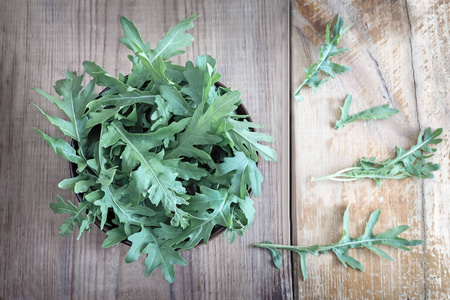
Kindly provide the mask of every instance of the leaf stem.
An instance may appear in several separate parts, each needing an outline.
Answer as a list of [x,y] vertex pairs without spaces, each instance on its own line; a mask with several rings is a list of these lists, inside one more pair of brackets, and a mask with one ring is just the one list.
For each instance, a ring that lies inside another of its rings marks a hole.
[[335,248],[350,246],[352,248],[355,248],[351,246],[357,244],[355,245],[361,244],[356,248],[361,248],[366,246],[365,244],[373,245],[380,244],[387,241],[390,241],[390,239],[382,238],[376,238],[371,239],[359,240],[353,240],[349,242],[343,242],[345,243],[338,242],[333,244],[320,246],[315,245],[313,246],[293,246],[289,245],[271,244],[260,243],[252,245],[255,247],[264,248],[272,248],[301,251],[308,252],[316,252],[316,253],[329,251]]
[[[317,178],[313,177],[311,178],[311,182],[328,179],[336,181],[352,181],[357,180],[356,178],[338,178],[341,174],[346,173],[359,169],[359,167],[351,167],[349,168],[343,169],[333,174]],[[345,174],[341,176],[344,177],[345,177]]]

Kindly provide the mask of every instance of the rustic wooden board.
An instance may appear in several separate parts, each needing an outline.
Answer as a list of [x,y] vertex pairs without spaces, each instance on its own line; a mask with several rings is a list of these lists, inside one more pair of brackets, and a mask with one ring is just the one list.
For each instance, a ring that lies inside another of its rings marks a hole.
[[[380,299],[449,299],[450,291],[450,209],[449,98],[449,4],[445,1],[430,0],[424,1],[295,1],[290,7],[287,0],[213,1],[42,1],[9,0],[0,2],[0,73],[0,186],[4,192],[0,207],[0,299],[97,299],[290,299]],[[202,13],[192,32],[196,41],[186,54],[174,62],[180,63],[206,53],[216,57],[223,83],[243,92],[244,102],[256,121],[266,125],[264,131],[276,137],[275,147],[279,156],[278,163],[261,163],[265,181],[261,196],[255,199],[257,218],[247,234],[231,245],[217,237],[210,244],[182,254],[190,265],[176,268],[176,283],[169,285],[158,270],[149,278],[144,278],[142,262],[124,264],[127,246],[120,245],[106,250],[100,248],[105,235],[95,228],[76,242],[76,236],[59,237],[58,228],[65,216],[54,216],[47,205],[59,194],[65,199],[76,199],[70,192],[57,190],[57,183],[68,176],[67,164],[55,155],[31,128],[36,127],[51,135],[61,136],[33,107],[34,102],[51,114],[61,116],[60,112],[30,89],[36,86],[50,92],[54,81],[63,77],[66,69],[81,71],[83,60],[94,60],[115,75],[129,72],[128,50],[117,42],[122,35],[118,18],[123,14],[135,22],[145,38],[155,43],[169,27],[191,13]],[[350,251],[365,267],[366,273],[344,268],[331,254],[308,258],[309,277],[306,282],[301,281],[297,257],[285,252],[281,271],[273,268],[267,251],[251,248],[252,243],[270,240],[278,243],[307,245],[332,243],[340,238],[343,212],[350,202],[351,235],[360,234],[370,212],[381,206],[382,213],[377,232],[402,224],[412,226],[403,236],[410,239],[426,239],[426,244],[407,252],[383,248],[396,262],[383,260],[366,250]],[[435,179],[386,182],[379,189],[370,181],[345,183],[325,182],[310,183],[310,178],[328,174],[352,165],[360,156],[376,156],[382,160],[394,155],[394,146],[408,147],[414,144],[419,130],[429,127],[444,127],[443,142],[433,160],[442,166]],[[289,94],[303,79],[303,69],[317,59],[327,21],[340,13],[348,24],[355,24],[340,42],[351,51],[336,59],[353,70],[328,82],[314,94],[308,87],[303,90],[304,102],[294,103]],[[348,93],[354,96],[351,113],[388,102],[402,112],[390,120],[358,122],[336,131],[332,128],[340,113],[339,107]]]
[[[0,262],[0,299],[131,299],[236,299],[243,298],[276,299],[292,297],[291,262],[287,256],[281,271],[271,267],[268,252],[250,247],[254,243],[276,238],[281,242],[290,243],[289,179],[289,35],[289,3],[285,1],[177,1],[27,1],[7,0],[0,3],[1,78],[0,127],[0,184],[3,195],[0,210],[1,257]],[[258,218],[243,238],[239,238],[232,245],[218,237],[208,244],[182,254],[190,265],[176,268],[176,283],[169,285],[158,270],[149,278],[144,278],[142,261],[128,265],[123,262],[128,248],[124,244],[105,250],[100,248],[105,235],[95,228],[76,242],[76,235],[64,237],[58,236],[58,228],[65,216],[54,216],[48,205],[59,194],[65,199],[75,199],[71,192],[57,190],[57,183],[68,176],[68,165],[53,153],[31,127],[36,127],[53,136],[60,136],[58,131],[46,121],[32,104],[36,103],[51,115],[62,115],[52,105],[32,91],[33,86],[50,92],[55,81],[63,77],[66,69],[81,71],[84,59],[96,61],[112,74],[127,73],[131,66],[126,57],[128,50],[117,42],[122,35],[119,18],[122,14],[134,21],[145,37],[155,43],[167,29],[191,13],[202,14],[192,31],[196,41],[186,54],[175,62],[181,63],[200,54],[209,54],[218,59],[218,70],[223,76],[222,83],[242,91],[244,102],[256,122],[267,125],[264,130],[276,138],[275,147],[279,156],[278,163],[260,163],[265,180],[261,196],[254,200]]]
[[[292,189],[293,243],[306,245],[325,244],[339,240],[342,226],[342,218],[346,205],[350,203],[350,235],[360,235],[370,213],[381,206],[382,213],[376,233],[401,224],[408,224],[412,227],[402,236],[411,239],[426,239],[426,244],[407,252],[384,248],[396,261],[390,262],[382,259],[367,250],[356,250],[349,252],[364,265],[365,273],[344,267],[331,255],[308,258],[309,277],[306,282],[301,281],[298,258],[294,258],[294,297],[301,299],[448,299],[450,292],[450,281],[448,265],[450,253],[450,206],[448,202],[450,184],[449,179],[449,88],[449,14],[450,8],[447,1],[314,1],[298,1],[292,4],[291,27],[291,90],[295,89],[304,78],[303,69],[318,59],[318,47],[322,44],[326,25],[329,19],[340,13],[347,24],[354,23],[354,27],[342,37],[340,45],[352,49],[335,60],[349,66],[353,70],[328,82],[315,93],[308,87],[301,91],[306,100],[291,105],[292,125]],[[433,160],[443,166],[434,179],[393,181],[384,182],[380,188],[370,181],[340,183],[328,181],[310,183],[310,178],[326,175],[350,166],[361,156],[375,156],[383,160],[394,155],[394,146],[409,147],[415,143],[418,133],[426,127],[444,128],[443,142]],[[340,115],[339,107],[349,93],[353,95],[352,113],[388,102],[402,112],[389,120],[357,122],[337,131],[332,128]]]

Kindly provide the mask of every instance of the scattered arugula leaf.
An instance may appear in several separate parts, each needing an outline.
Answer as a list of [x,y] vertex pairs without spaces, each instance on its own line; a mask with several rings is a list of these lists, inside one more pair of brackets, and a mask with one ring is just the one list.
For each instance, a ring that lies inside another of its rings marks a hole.
[[364,269],[361,263],[347,253],[350,248],[366,248],[383,258],[393,261],[393,259],[385,252],[375,245],[384,245],[408,251],[411,250],[408,247],[420,245],[425,241],[417,240],[408,240],[398,237],[398,236],[410,227],[406,225],[398,226],[378,235],[374,235],[373,231],[374,227],[378,221],[382,210],[378,209],[371,214],[367,223],[364,234],[357,238],[352,238],[349,234],[349,207],[348,205],[343,218],[343,234],[339,242],[324,246],[313,245],[309,247],[281,245],[274,244],[270,241],[252,245],[256,247],[268,249],[270,252],[275,266],[280,270],[282,259],[280,249],[290,250],[300,255],[300,263],[303,280],[307,280],[307,271],[306,258],[308,254],[316,256],[320,254],[326,254],[332,251],[345,267],[349,266],[360,270],[364,272]]
[[[253,222],[255,212],[250,194],[258,195],[263,178],[257,167],[258,154],[270,161],[276,160],[276,152],[268,146],[258,143],[274,141],[269,135],[253,131],[263,126],[247,121],[237,110],[242,101],[240,92],[215,86],[221,75],[216,72],[216,60],[208,55],[198,56],[195,63],[188,61],[185,66],[175,65],[165,60],[185,52],[181,49],[193,43],[193,36],[185,32],[192,27],[197,16],[192,15],[173,27],[157,45],[155,49],[143,41],[135,25],[124,17],[120,18],[125,36],[120,41],[135,54],[129,57],[133,65],[130,76],[114,77],[94,62],[83,62],[84,70],[94,78],[83,90],[83,77],[68,71],[65,79],[56,81],[55,89],[62,99],[51,96],[38,89],[35,90],[56,105],[67,115],[70,121],[48,115],[39,109],[44,116],[67,136],[74,139],[77,147],[73,148],[65,140],[51,137],[36,129],[56,153],[77,166],[75,177],[63,180],[58,186],[82,194],[82,202],[77,206],[58,197],[50,206],[53,211],[70,215],[61,227],[60,235],[67,235],[78,225],[81,233],[89,229],[89,225],[99,219],[101,229],[108,225],[110,229],[102,247],[107,248],[126,240],[132,243],[125,262],[134,262],[142,255],[146,255],[144,275],[148,276],[159,267],[167,281],[171,283],[175,280],[173,264],[187,265],[177,250],[189,250],[201,242],[207,243],[213,231],[219,227],[225,227],[231,243],[237,235],[242,235]],[[107,88],[99,96],[93,92],[95,85]]]
[[340,120],[337,121],[334,128],[338,130],[348,124],[358,120],[368,120],[383,119],[387,119],[391,116],[396,114],[400,111],[389,107],[389,104],[373,107],[355,114],[349,116],[349,111],[352,100],[352,95],[348,95],[342,107],[340,107],[342,113]]
[[[352,167],[344,169],[334,174],[318,178],[312,178],[311,181],[315,181],[328,179],[336,181],[351,181],[365,179],[365,178],[372,179],[380,186],[382,180],[391,179],[401,179],[414,177],[425,178],[434,178],[432,171],[440,170],[440,165],[425,161],[432,156],[436,149],[431,148],[427,145],[437,144],[443,141],[437,138],[442,132],[442,128],[437,129],[432,133],[430,127],[421,131],[417,139],[417,144],[413,146],[408,150],[396,147],[397,156],[395,158],[386,160],[381,162],[377,162],[375,157],[369,158],[363,157]],[[430,152],[430,156],[425,154]]]
[[[330,29],[332,20],[330,20],[326,28],[325,40],[326,44],[321,45],[319,52],[319,62],[312,64],[309,68],[304,70],[306,74],[304,80],[294,93],[294,100],[299,101],[304,98],[299,94],[303,86],[308,85],[314,89],[314,90],[333,77],[337,74],[341,74],[350,70],[352,68],[329,61],[331,57],[338,55],[349,50],[346,48],[337,48],[339,41],[342,36],[353,24],[343,28],[344,23],[340,15],[338,15],[336,23],[333,29],[333,34],[330,38]],[[320,70],[328,75],[325,79],[319,80],[319,74]]]

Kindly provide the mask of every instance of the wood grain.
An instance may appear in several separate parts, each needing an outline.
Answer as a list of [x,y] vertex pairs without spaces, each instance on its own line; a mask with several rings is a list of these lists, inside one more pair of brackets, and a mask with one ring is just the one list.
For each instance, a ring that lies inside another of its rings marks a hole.
[[[381,207],[382,213],[377,232],[402,224],[410,224],[410,228],[403,236],[410,239],[426,239],[426,244],[407,252],[384,248],[396,261],[390,262],[382,259],[367,250],[355,250],[350,253],[364,265],[365,272],[344,268],[333,255],[308,258],[309,277],[306,282],[301,282],[298,258],[294,258],[294,297],[301,299],[448,299],[450,291],[448,263],[450,250],[449,241],[450,214],[449,195],[449,105],[448,62],[450,54],[448,48],[449,34],[448,3],[434,1],[301,1],[293,3],[291,22],[291,90],[295,89],[304,78],[302,69],[319,59],[317,49],[323,42],[323,37],[328,20],[340,13],[347,24],[354,23],[354,27],[342,38],[340,44],[352,50],[334,60],[352,67],[352,70],[328,82],[315,93],[309,88],[302,90],[305,101],[291,104],[292,126],[292,196],[293,240],[294,244],[326,244],[339,240],[342,226],[342,216],[346,205],[350,203],[350,235],[360,235],[370,212]],[[382,160],[395,155],[394,146],[406,148],[414,144],[420,130],[430,126],[434,128],[444,127],[444,140],[433,160],[443,166],[434,179],[422,180],[385,181],[380,189],[371,181],[339,183],[329,181],[311,183],[309,178],[329,174],[350,166],[361,156],[375,156]],[[355,99],[349,112],[355,112],[388,102],[402,112],[389,120],[357,122],[337,131],[332,128],[340,113],[339,108],[348,93]]]
[[[450,253],[450,141],[450,99],[449,2],[444,0],[402,1],[373,0],[305,1],[270,0],[226,1],[186,0],[150,1],[45,1],[8,0],[0,2],[0,185],[4,193],[0,206],[0,299],[378,299],[450,299],[450,277],[448,265]],[[48,206],[58,193],[65,199],[76,199],[70,192],[57,190],[57,183],[68,176],[68,165],[53,153],[31,128],[36,127],[53,136],[61,136],[33,107],[34,102],[51,115],[62,116],[60,112],[30,89],[37,86],[50,93],[54,81],[63,77],[67,68],[81,73],[83,60],[94,60],[112,74],[128,73],[131,66],[126,56],[130,52],[117,41],[122,35],[118,17],[125,15],[136,23],[144,38],[156,43],[167,29],[191,13],[202,14],[191,31],[195,38],[193,46],[175,62],[180,63],[206,53],[218,58],[218,68],[224,84],[242,91],[245,105],[254,116],[255,122],[265,124],[264,131],[274,136],[279,162],[260,165],[265,178],[261,196],[255,199],[257,218],[247,234],[231,245],[219,238],[182,255],[188,262],[188,267],[176,267],[176,282],[170,286],[159,271],[144,279],[142,261],[131,264],[124,264],[127,247],[123,245],[101,250],[104,234],[95,228],[76,242],[76,235],[60,237],[57,230],[65,217],[53,215]],[[251,248],[252,243],[268,240],[285,244],[326,244],[340,239],[343,211],[350,202],[350,233],[354,236],[361,234],[368,215],[381,206],[382,214],[376,233],[401,224],[412,226],[403,236],[410,239],[425,239],[426,243],[407,252],[383,247],[396,261],[386,261],[365,250],[354,250],[350,253],[364,265],[365,273],[344,267],[331,254],[308,258],[308,281],[301,281],[298,257],[284,252],[282,270],[274,269],[266,250]],[[421,129],[444,127],[443,139],[433,160],[442,166],[435,179],[419,180],[387,181],[379,188],[371,181],[340,183],[326,181],[311,183],[309,178],[329,174],[351,165],[361,156],[375,156],[383,160],[394,155],[394,146],[411,147]],[[314,94],[308,87],[301,90],[305,100],[295,104],[289,94],[304,78],[303,68],[317,60],[327,21],[339,13],[347,23],[356,24],[341,40],[341,45],[352,49],[335,60],[351,67],[351,71],[329,81]],[[332,128],[340,113],[339,107],[348,93],[354,95],[351,113],[388,102],[402,112],[389,120],[357,122],[337,131]]]
[[[3,200],[0,205],[1,224],[0,299],[237,299],[279,299],[292,297],[291,261],[287,255],[281,271],[271,267],[267,252],[250,247],[254,243],[276,238],[285,243],[290,243],[289,179],[289,59],[289,3],[283,0],[273,1],[178,1],[19,1],[7,0],[0,3],[1,45],[0,114],[0,171]],[[72,193],[56,189],[58,182],[68,176],[68,165],[53,153],[31,128],[36,127],[53,136],[61,136],[32,105],[36,103],[49,114],[62,117],[61,113],[30,88],[37,87],[50,92],[55,81],[63,77],[66,69],[81,72],[83,60],[94,60],[112,74],[128,73],[131,66],[126,56],[130,52],[117,42],[122,35],[119,18],[122,14],[134,21],[144,37],[156,43],[168,28],[191,13],[201,14],[192,31],[196,41],[176,62],[181,63],[198,55],[209,54],[218,59],[218,70],[223,76],[222,83],[242,91],[244,102],[256,122],[265,124],[265,131],[276,137],[275,147],[279,156],[278,163],[261,163],[261,170],[265,178],[261,196],[255,199],[257,218],[247,234],[230,245],[218,237],[209,244],[181,254],[190,264],[186,267],[176,267],[176,282],[169,286],[159,270],[149,278],[144,278],[142,261],[128,265],[123,262],[128,248],[123,245],[104,250],[101,245],[105,235],[95,228],[76,242],[76,235],[60,237],[57,229],[65,217],[53,215],[48,206],[58,193],[65,199],[76,199]]]

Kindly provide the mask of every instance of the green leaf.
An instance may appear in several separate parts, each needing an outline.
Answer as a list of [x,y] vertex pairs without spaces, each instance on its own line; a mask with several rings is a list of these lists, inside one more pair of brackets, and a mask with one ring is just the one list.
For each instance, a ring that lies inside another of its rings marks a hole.
[[67,142],[59,138],[53,138],[47,135],[39,130],[34,128],[44,139],[47,143],[53,150],[57,154],[69,161],[78,165],[78,170],[83,170],[87,164],[85,159],[77,155],[75,149],[70,146]]
[[101,224],[101,230],[103,228],[107,218],[109,208],[113,209],[115,214],[124,225],[124,230],[127,235],[131,235],[131,225],[141,225],[154,226],[156,222],[151,219],[155,214],[154,210],[148,207],[140,205],[132,206],[129,205],[126,199],[128,194],[126,187],[122,187],[117,189],[111,185],[107,186],[102,185],[101,189],[103,196],[96,200],[91,200],[95,205],[99,207],[102,213]]
[[91,175],[83,173],[74,177],[62,180],[58,185],[59,188],[64,189],[73,189],[76,184],[81,181],[86,181],[92,178],[96,179],[95,178],[94,176],[89,176]]
[[301,265],[302,277],[304,281],[307,279],[307,269],[306,260],[307,252],[299,251],[294,251],[297,252],[299,255],[301,260],[300,261]]
[[[155,103],[156,95],[151,94],[147,92],[142,92],[135,90],[130,91],[124,91],[119,94],[107,95],[95,100],[91,102],[87,105],[91,117],[93,112],[96,112],[100,110],[113,110],[117,113],[118,112],[117,107],[120,109],[139,103],[144,103],[152,105]],[[91,127],[97,124],[91,124],[90,127]]]
[[[184,130],[189,123],[191,118],[186,118],[177,122],[173,122],[169,125],[165,127],[160,128],[156,131],[144,133],[131,133],[125,132],[125,129],[120,124],[120,122],[113,122],[113,124],[107,127],[106,131],[102,134],[101,138],[101,142],[104,148],[109,147],[113,145],[118,141],[123,139],[121,132],[123,132],[127,139],[131,141],[138,148],[146,148],[147,150],[151,150],[163,144],[165,139],[167,139],[171,141],[174,140],[174,135]],[[125,151],[124,156],[128,156],[131,154]],[[119,127],[120,131],[118,131],[115,127]],[[133,150],[133,148],[129,148],[125,150]],[[117,126],[112,126],[115,124]]]
[[[84,61],[83,66],[88,74],[90,74],[95,80],[97,85],[107,87],[111,89],[107,92],[109,93],[123,92],[127,91],[131,92],[136,90],[135,89],[127,85],[113,76],[108,73],[94,62]],[[84,104],[83,108],[86,106]]]
[[207,172],[204,168],[200,168],[197,164],[179,161],[178,160],[176,164],[169,164],[166,166],[175,173],[177,173],[178,178],[181,178],[185,180],[193,179],[198,180],[209,175],[208,170]]
[[339,129],[350,123],[358,120],[383,119],[387,119],[391,116],[396,114],[399,112],[397,109],[389,108],[389,104],[373,107],[369,109],[360,112],[349,116],[349,109],[351,104],[352,98],[350,94],[345,100],[344,106],[341,107],[342,114],[340,120],[336,121],[335,129]]
[[[216,225],[224,226],[231,230],[235,229],[233,226],[232,204],[237,202],[236,198],[233,194],[229,194],[226,189],[215,190],[202,186],[200,192],[190,198],[189,203],[185,208],[188,212],[194,216],[191,220],[190,226],[182,230],[167,226],[161,226],[161,228],[155,229],[155,234],[161,239],[165,240],[164,245],[183,250],[191,249],[203,240],[204,243],[207,244],[212,231]],[[236,229],[241,229],[240,227]]]
[[100,139],[97,145],[98,145],[94,154],[94,158],[98,167],[97,168],[98,176],[98,180],[101,184],[105,186],[109,186],[114,180],[114,175],[115,177],[117,171],[117,167],[112,165],[112,164],[105,156],[103,148],[105,148],[104,141],[105,124],[101,125]]
[[341,263],[346,267],[348,265],[353,268],[358,269],[364,272],[362,264],[348,254],[348,250],[352,248],[367,248],[381,257],[391,260],[394,260],[383,251],[374,245],[384,245],[405,250],[410,250],[406,247],[421,245],[424,241],[402,239],[397,236],[409,227],[405,225],[396,227],[378,235],[373,234],[374,227],[378,221],[381,213],[381,209],[374,211],[370,216],[366,226],[364,234],[357,238],[353,238],[348,234],[349,218],[348,213],[349,207],[346,208],[343,220],[343,233],[340,242],[324,246],[318,246],[316,245],[308,247],[297,246],[279,245],[268,242],[254,244],[254,247],[267,248],[272,255],[275,265],[279,264],[279,249],[289,250],[299,254],[301,258],[301,268],[304,281],[307,277],[306,255],[317,255],[321,253],[325,253],[333,252]]
[[140,49],[142,49],[146,51],[150,51],[150,43],[144,44],[141,37],[139,32],[134,23],[129,20],[125,17],[121,15],[120,20],[124,33],[125,36],[119,40],[121,41],[120,42],[135,53],[138,49],[133,45],[137,45]]
[[151,61],[142,49],[138,48],[138,52],[136,52],[136,56],[140,59],[143,65],[148,69],[150,76],[151,81],[156,84],[171,84],[170,80],[166,77],[165,72],[166,68],[164,63],[161,57],[157,57],[153,60]]
[[206,55],[202,56],[198,56],[196,59],[196,66],[194,66],[192,62],[188,61],[185,66],[184,75],[189,85],[184,87],[180,91],[190,96],[197,106],[204,102],[209,102],[209,96],[211,89],[215,89],[214,84],[220,79],[221,75],[216,73],[215,65],[217,61],[210,56]]
[[232,112],[237,108],[237,104],[240,100],[240,92],[236,91],[227,93],[216,100],[203,113],[205,102],[198,106],[193,115],[191,121],[186,128],[186,130],[179,135],[177,139],[177,145],[172,150],[167,153],[166,158],[178,158],[182,156],[189,157],[198,157],[207,160],[211,160],[211,156],[204,151],[193,146],[198,145],[213,145],[221,141],[221,137],[209,134],[214,128],[214,124]]
[[[294,97],[297,102],[304,98],[299,94],[303,86],[308,85],[314,89],[314,90],[326,82],[330,78],[335,77],[335,74],[341,74],[350,70],[351,68],[331,62],[330,58],[349,50],[346,48],[337,48],[339,41],[342,36],[352,25],[344,27],[343,21],[340,15],[338,15],[336,23],[333,29],[333,36],[330,37],[331,19],[329,22],[326,29],[325,42],[327,42],[320,47],[319,56],[319,62],[312,64],[309,68],[304,70],[306,74],[304,80],[294,93]],[[324,79],[319,79],[319,73],[320,71],[324,72],[328,76]]]
[[144,264],[146,266],[145,275],[150,276],[154,270],[160,267],[165,279],[170,283],[174,282],[175,278],[173,264],[177,264],[183,266],[187,265],[187,263],[180,255],[180,254],[169,247],[165,247],[161,248],[159,242],[150,229],[145,227],[142,227],[141,231],[132,235],[128,238],[132,243],[132,244],[125,260],[128,263],[136,261],[139,258],[140,254],[147,254],[147,258],[145,259]]
[[102,248],[108,248],[117,244],[127,239],[127,235],[125,232],[124,227],[121,223],[121,225],[106,232],[107,237],[102,244]]
[[161,85],[159,89],[162,97],[166,100],[168,104],[167,108],[169,112],[179,116],[191,117],[194,111],[195,110],[191,107],[189,105],[177,89],[173,87],[165,85]]
[[168,31],[164,37],[159,41],[155,49],[150,51],[149,56],[152,61],[156,59],[156,57],[161,57],[164,61],[171,57],[185,53],[185,51],[180,50],[192,44],[194,40],[191,34],[189,34],[184,32],[194,27],[193,21],[199,16],[195,15],[191,15],[191,16],[183,20],[176,25]]
[[131,173],[130,190],[134,199],[139,194],[146,196],[157,206],[161,203],[168,214],[173,215],[171,223],[174,227],[180,225],[184,229],[188,224],[189,215],[176,206],[187,203],[184,199],[178,196],[178,193],[185,193],[185,189],[180,182],[176,180],[177,174],[167,167],[167,163],[171,166],[176,165],[176,160],[163,160],[164,153],[155,154],[148,152],[149,146],[142,141],[138,142],[117,123],[113,122],[110,127],[116,132],[117,137],[121,139],[126,145],[124,152],[123,159],[131,160],[126,164],[131,165],[140,164],[139,168]]
[[217,165],[217,170],[220,175],[229,174],[227,173],[233,172],[233,174],[230,181],[231,185],[229,190],[235,194],[240,196],[241,198],[245,198],[249,193],[248,191],[250,188],[255,196],[259,196],[263,177],[258,169],[256,164],[253,159],[248,157],[242,152],[235,152],[235,157],[224,158],[224,163]]
[[57,196],[57,202],[51,202],[50,207],[55,214],[70,214],[71,216],[65,220],[63,225],[60,228],[60,235],[63,236],[70,234],[74,229],[76,223],[80,229],[82,223],[85,218],[83,215],[89,205],[86,203],[79,203],[78,206],[73,205],[73,203],[68,200],[66,204],[60,196]]
[[152,241],[148,243],[146,247],[143,249],[143,253],[147,254],[147,258],[145,259],[144,264],[146,266],[145,275],[148,277],[160,266],[163,274],[165,278],[169,283],[173,283],[175,280],[175,273],[173,265],[177,264],[181,266],[186,266],[187,262],[183,259],[179,253],[173,249],[169,247],[164,248],[160,248],[158,242],[154,236],[152,236]]
[[276,151],[268,146],[259,144],[260,141],[269,142],[274,141],[274,138],[267,134],[253,131],[254,128],[261,128],[264,126],[246,121],[239,121],[232,118],[227,118],[226,121],[230,126],[231,124],[231,128],[228,132],[228,135],[231,139],[233,141],[233,145],[240,151],[244,152],[247,156],[250,155],[254,161],[258,161],[258,154],[262,156],[265,160],[270,161],[277,161]]
[[[245,226],[241,229],[243,234],[252,224],[254,220],[255,213],[256,211],[253,205],[254,203],[250,197],[246,196],[245,198],[237,198],[237,202],[241,211],[243,212],[245,219],[241,217],[238,221]],[[234,211],[238,211],[240,210],[236,210]]]
[[[267,247],[270,253],[274,264],[277,269],[280,269],[281,267],[282,259],[282,255],[280,251],[278,249],[274,248]],[[270,241],[268,241],[264,242],[265,245],[269,245],[274,244]]]
[[372,179],[380,186],[382,180],[391,179],[401,179],[414,177],[425,178],[433,178],[432,171],[440,170],[440,165],[425,161],[431,157],[436,150],[427,146],[442,142],[442,139],[437,138],[442,132],[442,127],[432,132],[430,127],[421,131],[417,139],[417,144],[413,146],[408,150],[396,147],[397,157],[379,162],[375,162],[376,157],[370,158],[362,158],[352,167],[344,169],[334,174],[318,178],[312,178],[311,181],[315,181],[328,179],[336,181],[351,181],[365,179],[365,178]]
[[86,139],[90,130],[86,126],[87,118],[84,114],[85,108],[97,95],[93,93],[95,82],[94,80],[90,81],[84,90],[82,90],[83,86],[81,85],[84,75],[79,76],[74,72],[67,71],[65,79],[59,80],[55,84],[54,89],[62,98],[61,100],[49,95],[40,89],[34,89],[40,94],[49,100],[65,113],[72,122],[68,122],[57,117],[51,117],[46,114],[38,107],[38,108],[51,123],[59,128],[64,134],[69,136],[80,143],[80,154],[82,158],[87,159],[84,153],[85,147]]

